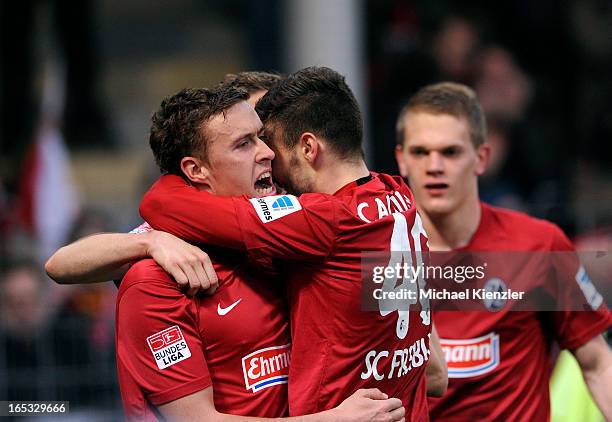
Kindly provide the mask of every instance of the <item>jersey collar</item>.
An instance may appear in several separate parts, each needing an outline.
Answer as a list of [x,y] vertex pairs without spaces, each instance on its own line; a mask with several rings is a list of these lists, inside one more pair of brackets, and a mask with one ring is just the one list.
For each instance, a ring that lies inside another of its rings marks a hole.
[[345,185],[338,190],[332,195],[336,196],[340,196],[350,191],[359,186],[361,186],[369,182],[374,179],[374,177],[371,171],[369,175],[368,175],[351,182]]

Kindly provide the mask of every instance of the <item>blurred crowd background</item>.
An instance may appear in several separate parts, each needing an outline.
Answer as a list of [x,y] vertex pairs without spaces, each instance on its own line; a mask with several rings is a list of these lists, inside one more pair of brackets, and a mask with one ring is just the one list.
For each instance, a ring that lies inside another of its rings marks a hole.
[[364,110],[367,131],[366,148],[368,163],[377,171],[398,173],[393,156],[396,115],[409,96],[423,85],[446,79],[465,83],[476,89],[487,116],[494,159],[481,184],[482,197],[493,204],[523,210],[561,225],[583,251],[609,251],[612,238],[612,3],[607,0],[428,1],[424,0],[176,0],[171,1],[119,0],[4,0],[0,2],[1,57],[0,62],[0,400],[70,400],[72,413],[112,420],[119,414],[120,402],[115,376],[113,319],[115,287],[110,282],[94,286],[55,286],[44,274],[42,263],[60,245],[98,231],[128,231],[140,223],[137,208],[141,195],[158,175],[148,145],[149,118],[163,98],[183,88],[213,86],[226,74],[247,70],[290,72],[307,65],[328,65],[346,75]]

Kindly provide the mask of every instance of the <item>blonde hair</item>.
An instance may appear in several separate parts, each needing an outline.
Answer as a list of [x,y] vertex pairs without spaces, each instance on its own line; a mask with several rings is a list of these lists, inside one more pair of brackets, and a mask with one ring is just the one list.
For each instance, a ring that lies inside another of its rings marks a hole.
[[406,116],[410,113],[423,112],[434,114],[447,114],[459,118],[465,118],[469,124],[471,141],[475,147],[482,145],[486,138],[486,120],[475,92],[468,86],[452,82],[443,82],[425,86],[412,96],[400,112],[396,125],[396,143],[403,146]]

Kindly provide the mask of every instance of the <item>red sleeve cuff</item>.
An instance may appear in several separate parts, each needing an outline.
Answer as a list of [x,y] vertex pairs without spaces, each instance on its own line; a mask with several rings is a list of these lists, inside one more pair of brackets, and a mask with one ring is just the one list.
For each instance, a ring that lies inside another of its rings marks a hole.
[[195,393],[211,386],[212,382],[210,376],[208,375],[196,379],[187,383],[177,386],[169,390],[148,395],[148,399],[153,405],[157,406],[165,404],[189,395]]

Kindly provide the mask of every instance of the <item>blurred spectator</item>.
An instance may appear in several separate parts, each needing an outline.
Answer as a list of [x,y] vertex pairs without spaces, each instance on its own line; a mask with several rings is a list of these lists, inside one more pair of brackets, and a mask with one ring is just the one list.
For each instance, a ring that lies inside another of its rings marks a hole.
[[[0,276],[0,396],[10,400],[70,400],[71,409],[96,408],[114,409],[117,405],[119,396],[117,389],[114,356],[113,316],[114,302],[114,286],[102,285],[92,287],[54,286],[41,272],[41,267],[29,261],[21,261],[12,264]],[[53,294],[60,289],[67,293],[61,303]]]
[[612,3],[608,1],[594,0],[572,1],[570,27],[578,58],[575,63],[575,75],[577,99],[576,104],[576,122],[577,130],[581,135],[581,142],[576,146],[580,157],[602,166],[609,166],[612,159],[612,143],[601,141],[612,139],[612,79],[610,75],[612,71]]
[[527,211],[526,201],[530,192],[524,188],[529,184],[529,168],[519,169],[521,153],[520,145],[512,138],[517,135],[515,128],[522,123],[533,95],[530,80],[523,70],[519,68],[510,52],[499,46],[491,46],[480,51],[476,62],[474,86],[483,109],[487,117],[487,141],[491,147],[490,162],[484,175],[479,181],[481,198],[486,202],[494,205],[517,210]]
[[495,115],[511,123],[519,121],[525,114],[532,95],[531,83],[527,75],[518,67],[510,52],[500,47],[496,46],[485,49],[480,55],[478,70],[478,76],[474,84],[475,89],[486,115]]
[[0,281],[3,283],[0,292],[1,304],[2,326],[5,331],[15,337],[27,339],[36,336],[42,327],[44,328],[46,321],[44,310],[44,286],[40,275],[36,270],[34,265],[30,263],[22,263],[9,270]]
[[35,265],[28,262],[23,262],[10,267],[0,278],[0,353],[2,369],[0,373],[2,377],[0,395],[7,400],[44,400],[54,380],[42,368],[50,368],[49,356],[53,353],[44,345],[48,343],[49,329],[48,311],[46,307],[43,281]]
[[473,82],[474,64],[476,54],[478,50],[480,41],[477,30],[471,22],[462,17],[454,15],[450,15],[443,22],[440,29],[433,42],[432,51],[441,73],[441,79],[470,84]]

